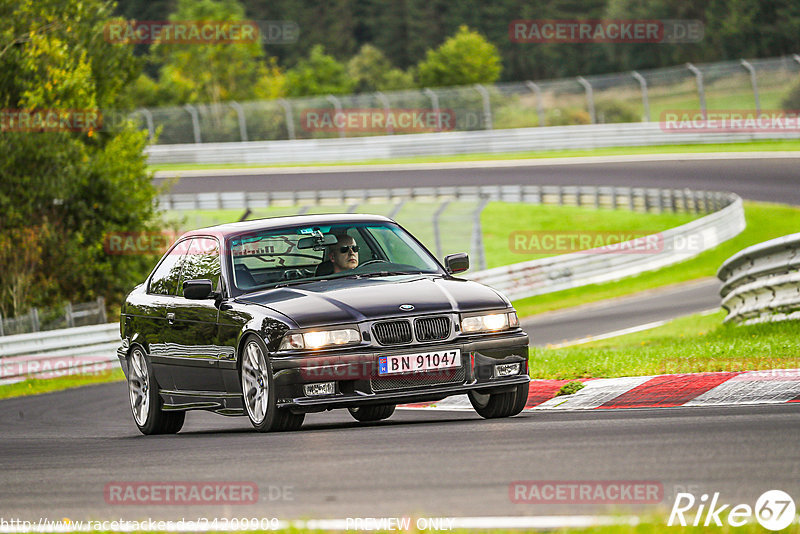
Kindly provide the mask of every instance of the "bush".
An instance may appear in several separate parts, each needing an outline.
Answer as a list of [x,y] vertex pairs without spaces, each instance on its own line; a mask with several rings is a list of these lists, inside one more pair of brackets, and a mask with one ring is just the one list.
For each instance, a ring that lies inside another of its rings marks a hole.
[[634,107],[619,101],[601,101],[596,103],[596,117],[598,123],[625,123],[640,122],[642,118],[638,111]]
[[791,111],[800,110],[800,81],[791,88],[786,96],[783,100],[781,105],[783,110]]

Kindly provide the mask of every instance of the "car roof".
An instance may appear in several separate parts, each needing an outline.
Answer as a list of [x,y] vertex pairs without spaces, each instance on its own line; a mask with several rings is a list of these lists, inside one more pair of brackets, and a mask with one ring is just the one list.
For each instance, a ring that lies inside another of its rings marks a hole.
[[384,216],[365,214],[318,214],[314,215],[302,215],[265,218],[218,225],[194,230],[184,233],[180,238],[196,235],[212,235],[224,239],[231,236],[245,234],[255,231],[297,226],[325,225],[373,222],[394,222],[393,220]]

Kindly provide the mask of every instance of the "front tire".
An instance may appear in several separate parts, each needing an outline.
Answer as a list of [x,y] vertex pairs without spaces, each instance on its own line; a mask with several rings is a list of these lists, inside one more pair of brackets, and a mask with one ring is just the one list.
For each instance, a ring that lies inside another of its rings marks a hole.
[[471,403],[476,412],[483,418],[500,418],[513,416],[519,414],[525,407],[527,400],[529,388],[529,382],[518,386],[511,391],[500,393],[493,393],[485,394],[475,391],[468,392],[468,396]]
[[278,409],[276,399],[276,395],[270,360],[267,356],[267,350],[262,340],[255,336],[250,336],[244,344],[241,359],[240,374],[242,389],[242,398],[246,412],[254,428],[260,432],[299,430],[304,420],[305,414],[295,414],[286,409]]
[[392,404],[385,405],[379,405],[356,407],[352,407],[348,408],[349,413],[359,422],[373,422],[389,418],[394,412],[396,405]]
[[146,435],[163,434],[174,434],[180,431],[185,421],[185,411],[174,411],[166,412],[162,410],[162,403],[150,362],[148,361],[142,348],[136,346],[131,351],[128,358],[128,381],[130,404],[135,423],[141,432]]

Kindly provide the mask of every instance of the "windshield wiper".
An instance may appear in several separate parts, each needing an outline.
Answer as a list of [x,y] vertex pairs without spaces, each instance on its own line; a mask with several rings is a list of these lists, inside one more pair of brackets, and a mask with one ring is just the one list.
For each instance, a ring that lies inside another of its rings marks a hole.
[[408,271],[377,271],[375,272],[365,273],[357,275],[350,275],[354,277],[364,278],[384,276],[407,275],[421,275],[423,272],[415,271],[410,272]]
[[319,279],[315,280],[298,280],[284,281],[269,287],[272,288],[281,288],[290,286],[299,285],[320,281]]

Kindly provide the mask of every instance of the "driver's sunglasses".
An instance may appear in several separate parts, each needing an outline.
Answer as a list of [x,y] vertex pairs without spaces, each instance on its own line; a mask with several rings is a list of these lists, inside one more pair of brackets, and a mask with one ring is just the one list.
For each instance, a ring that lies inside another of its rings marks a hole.
[[343,246],[339,248],[339,252],[343,254],[348,252],[348,250],[352,250],[355,253],[359,252],[359,246],[357,245],[354,245],[350,246]]

